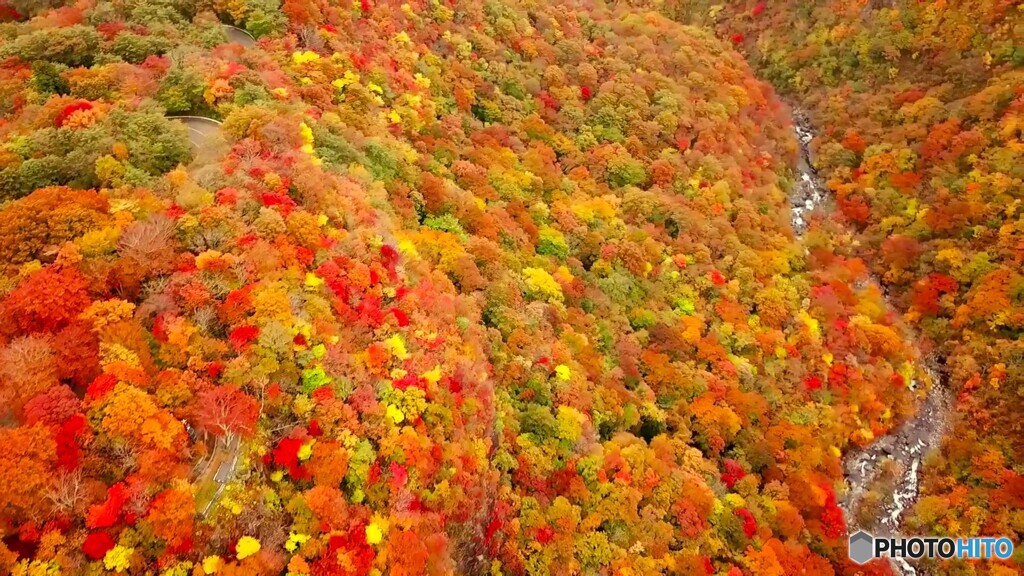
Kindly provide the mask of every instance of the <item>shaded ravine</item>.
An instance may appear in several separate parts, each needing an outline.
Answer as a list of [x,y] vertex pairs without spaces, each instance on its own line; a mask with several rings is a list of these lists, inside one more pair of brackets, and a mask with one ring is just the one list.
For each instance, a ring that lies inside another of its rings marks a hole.
[[[918,382],[914,379],[909,386],[922,397],[914,417],[884,436],[878,438],[864,449],[846,453],[843,464],[848,489],[842,505],[848,531],[852,532],[862,528],[886,535],[897,533],[903,516],[919,495],[919,475],[923,459],[932,451],[939,448],[947,430],[952,403],[943,359],[935,355],[923,355],[919,348],[920,337],[911,327],[902,327],[905,340],[911,343],[929,381],[918,390]],[[820,208],[829,212],[827,190],[811,163],[810,144],[815,136],[809,117],[797,108],[792,113],[799,150],[797,177],[790,194],[792,226],[798,239],[807,231],[810,212]],[[891,490],[883,495],[876,517],[865,526],[858,525],[857,515],[864,496],[873,484],[881,478],[890,463],[894,464],[897,475]],[[891,564],[898,575],[916,575],[919,571],[903,559],[894,559]],[[881,294],[888,295],[882,284],[873,276],[868,282],[877,285]],[[895,310],[886,296],[885,302],[890,311]]]

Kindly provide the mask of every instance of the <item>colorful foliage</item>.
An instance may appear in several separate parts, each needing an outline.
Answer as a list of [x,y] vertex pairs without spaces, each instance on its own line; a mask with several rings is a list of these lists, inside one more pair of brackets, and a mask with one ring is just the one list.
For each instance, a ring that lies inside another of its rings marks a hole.
[[[756,30],[731,31],[731,44],[645,9],[600,4],[285,1],[122,2],[99,0],[32,12],[31,20],[3,24],[0,69],[0,298],[0,453],[0,527],[6,544],[28,521],[59,521],[59,554],[25,545],[0,556],[2,569],[27,571],[39,561],[63,571],[186,574],[630,574],[847,572],[841,514],[842,454],[897,426],[912,408],[909,382],[919,362],[878,292],[863,288],[868,266],[823,238],[798,244],[786,220],[795,146],[786,109],[730,45],[747,46]],[[969,270],[942,269],[913,280],[916,262],[935,247],[915,228],[876,250],[894,279],[916,286],[919,317],[1012,327],[1017,316],[999,316],[1020,282],[989,258],[951,251],[942,258],[969,258]],[[831,161],[866,161],[864,177],[909,193],[928,183],[913,152],[878,146],[867,128],[841,138]],[[992,138],[962,122],[937,128],[931,159],[952,166],[982,152]],[[878,205],[856,186],[838,196],[873,223]],[[963,230],[983,217],[970,206],[940,216],[940,228]],[[205,114],[224,123],[190,133],[166,114]],[[260,40],[252,46],[225,42],[222,20],[242,26]],[[985,317],[949,315],[964,289]],[[743,17],[767,22],[782,8],[763,3],[742,10]],[[1017,366],[1008,361],[996,381],[1015,381]]]
[[[954,423],[940,454],[926,462],[920,499],[904,530],[928,534],[1008,535],[1018,541],[1024,534],[1006,507],[1024,450],[1015,420],[1022,408],[1020,391],[1024,385],[1024,313],[1020,198],[1024,161],[1020,127],[1024,104],[1024,47],[1024,13],[1011,2],[947,2],[943,1],[847,2],[713,2],[681,0],[664,4],[663,10],[677,19],[714,28],[722,36],[743,35],[740,47],[761,73],[806,110],[820,131],[813,154],[817,170],[828,182],[840,212],[855,234],[843,249],[869,263],[908,323],[919,329],[922,349],[932,354],[941,384],[951,388],[956,398]],[[1001,573],[1002,567],[978,566],[973,573]],[[980,460],[989,461],[998,471],[976,466]]]

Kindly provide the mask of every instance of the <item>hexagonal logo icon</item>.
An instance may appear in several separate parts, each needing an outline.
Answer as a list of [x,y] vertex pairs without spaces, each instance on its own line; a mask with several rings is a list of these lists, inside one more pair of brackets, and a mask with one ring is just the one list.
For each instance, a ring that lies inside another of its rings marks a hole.
[[874,558],[873,549],[873,536],[866,532],[862,531],[858,531],[849,536],[848,554],[851,560],[858,564],[864,564]]

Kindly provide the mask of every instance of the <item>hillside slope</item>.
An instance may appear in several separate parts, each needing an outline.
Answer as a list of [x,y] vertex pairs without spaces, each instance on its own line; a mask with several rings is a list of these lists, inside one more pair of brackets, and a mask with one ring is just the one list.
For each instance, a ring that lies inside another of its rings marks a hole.
[[[1021,389],[1024,385],[1024,222],[1020,206],[1024,196],[1024,11],[1014,2],[877,1],[867,2],[704,2],[687,0],[660,5],[664,12],[679,20],[707,26],[741,49],[760,72],[786,94],[808,108],[823,137],[815,154],[818,168],[828,179],[839,209],[855,236],[840,249],[869,261],[907,321],[922,332],[921,346],[938,360],[956,396],[955,426],[942,450],[924,468],[923,494],[904,525],[907,531],[931,534],[1024,536],[1020,513],[1024,498]],[[1020,570],[1021,559],[1003,566],[943,566],[967,574]]]

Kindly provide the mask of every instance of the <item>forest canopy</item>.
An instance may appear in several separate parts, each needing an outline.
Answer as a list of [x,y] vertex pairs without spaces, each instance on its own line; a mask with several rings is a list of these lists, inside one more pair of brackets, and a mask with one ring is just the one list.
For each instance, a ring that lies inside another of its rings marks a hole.
[[[312,575],[515,574],[886,574],[883,562],[859,567],[847,561],[842,457],[900,426],[916,409],[912,382],[929,380],[905,326],[915,325],[946,358],[966,416],[943,461],[933,464],[911,526],[957,534],[1019,534],[1020,477],[1013,420],[1020,380],[1022,285],[1019,241],[1021,65],[1008,8],[985,3],[958,51],[924,39],[938,24],[904,29],[899,50],[926,55],[943,76],[919,86],[867,65],[831,61],[821,26],[847,26],[833,40],[852,50],[894,7],[871,17],[777,3],[643,6],[601,2],[304,0],[4,0],[0,12],[0,567],[11,574]],[[818,222],[802,241],[791,230],[789,198],[798,150],[790,113],[768,81],[805,101],[826,135],[815,153],[844,223]],[[987,72],[950,84],[978,48],[984,35]],[[874,272],[897,294],[898,315],[868,280]]]

